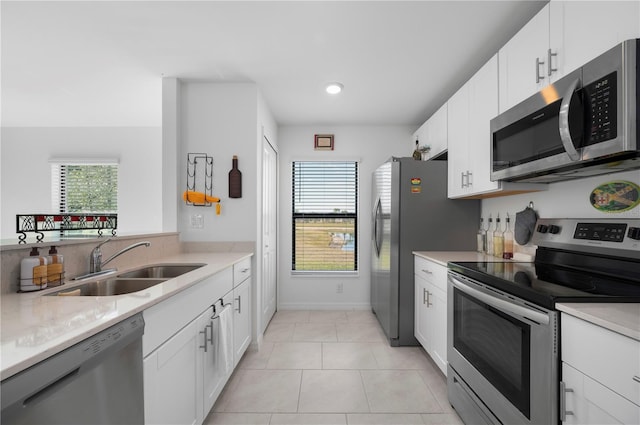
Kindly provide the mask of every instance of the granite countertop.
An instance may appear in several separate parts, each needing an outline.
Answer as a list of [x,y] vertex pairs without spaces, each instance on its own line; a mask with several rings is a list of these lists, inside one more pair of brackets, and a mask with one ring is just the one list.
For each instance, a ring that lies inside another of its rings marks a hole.
[[[70,289],[85,282],[67,282],[64,286],[31,293],[21,293],[3,294],[1,302],[0,367],[0,379],[5,379],[123,320],[156,304],[254,254],[242,253],[234,252],[218,253],[185,253],[157,259],[153,264],[168,263],[203,263],[207,265],[183,275],[166,281],[144,290],[129,294],[113,296],[46,296],[46,294],[64,289]],[[124,269],[118,272],[128,271]]]
[[634,339],[640,342],[640,303],[557,303],[556,308],[563,312]]
[[413,254],[415,255],[435,262],[446,267],[448,262],[499,262],[512,261],[488,255],[474,251],[414,251]]

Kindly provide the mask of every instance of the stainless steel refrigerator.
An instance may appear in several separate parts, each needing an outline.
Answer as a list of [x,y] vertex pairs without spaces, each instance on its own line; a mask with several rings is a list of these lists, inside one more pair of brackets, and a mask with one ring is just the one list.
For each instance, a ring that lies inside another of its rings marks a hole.
[[411,158],[392,158],[373,173],[372,216],[371,306],[392,346],[419,345],[414,336],[414,270],[413,251],[461,251],[476,250],[476,236],[480,215],[480,200],[451,200],[447,198],[447,161],[418,161]]

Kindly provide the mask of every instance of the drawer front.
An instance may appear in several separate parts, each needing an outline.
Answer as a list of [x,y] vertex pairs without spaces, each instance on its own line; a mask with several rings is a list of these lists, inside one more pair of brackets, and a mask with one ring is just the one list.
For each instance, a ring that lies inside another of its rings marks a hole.
[[251,276],[251,257],[249,257],[233,265],[234,283],[234,287],[238,286],[238,285]]
[[418,256],[414,256],[414,273],[445,292],[447,291],[447,267],[436,263]]
[[640,360],[640,342],[625,336],[596,325],[563,313],[561,317],[562,328],[562,360],[573,367],[636,404],[640,406]]

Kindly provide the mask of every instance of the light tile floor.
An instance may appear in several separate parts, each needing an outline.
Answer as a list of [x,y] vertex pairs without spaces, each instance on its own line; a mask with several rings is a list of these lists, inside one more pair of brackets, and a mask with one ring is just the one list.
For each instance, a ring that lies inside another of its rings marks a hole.
[[463,424],[448,402],[445,378],[421,347],[390,347],[374,315],[367,311],[278,311],[268,326],[260,351],[247,351],[206,420],[205,425],[237,424],[254,425],[301,425],[305,424],[326,425],[409,425]]

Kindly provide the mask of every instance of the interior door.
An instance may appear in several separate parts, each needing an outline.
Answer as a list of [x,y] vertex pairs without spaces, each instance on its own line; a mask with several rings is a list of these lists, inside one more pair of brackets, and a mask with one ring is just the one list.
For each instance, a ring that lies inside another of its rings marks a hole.
[[263,143],[263,189],[262,212],[262,239],[263,243],[262,252],[262,286],[260,308],[262,332],[263,333],[276,310],[277,292],[277,171],[277,152],[265,137]]

